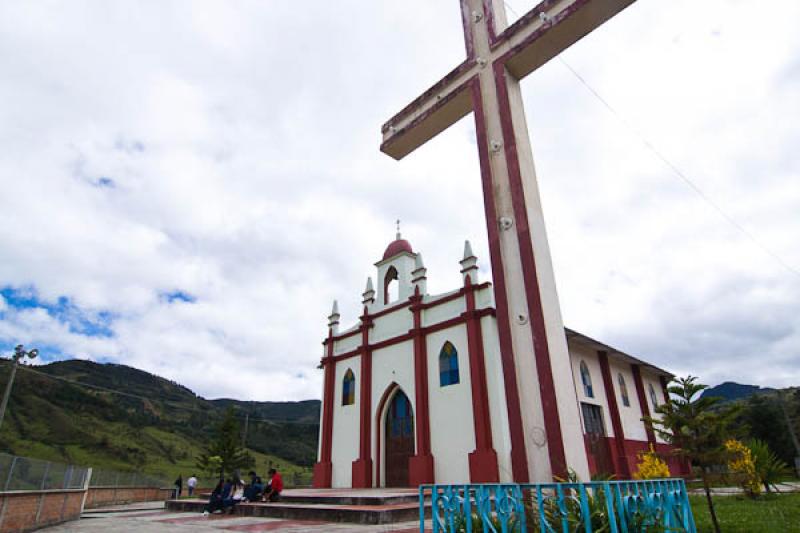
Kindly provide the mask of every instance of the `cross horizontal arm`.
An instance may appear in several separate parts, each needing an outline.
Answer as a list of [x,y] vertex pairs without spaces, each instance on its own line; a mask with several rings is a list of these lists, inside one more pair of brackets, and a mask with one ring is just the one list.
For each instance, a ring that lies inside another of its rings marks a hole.
[[544,0],[497,36],[492,48],[496,52],[500,52],[499,61],[503,62],[510,73],[517,79],[521,79],[540,67],[611,18],[633,3],[636,0]]
[[399,160],[459,120],[472,110],[472,102],[468,84],[474,76],[475,60],[466,60],[438,82],[432,86],[382,126],[383,139],[381,151]]

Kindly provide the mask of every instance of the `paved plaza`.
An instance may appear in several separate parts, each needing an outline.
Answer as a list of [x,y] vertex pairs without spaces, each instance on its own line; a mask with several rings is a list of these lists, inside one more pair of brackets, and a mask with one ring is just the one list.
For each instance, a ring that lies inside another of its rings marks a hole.
[[44,529],[48,533],[104,533],[108,532],[129,533],[191,532],[196,533],[219,532],[269,532],[306,533],[340,532],[377,533],[391,532],[400,533],[417,533],[419,529],[418,521],[394,524],[366,525],[290,520],[273,518],[245,517],[226,515],[213,515],[206,517],[196,513],[171,512],[164,510],[162,501],[86,512],[80,520]]

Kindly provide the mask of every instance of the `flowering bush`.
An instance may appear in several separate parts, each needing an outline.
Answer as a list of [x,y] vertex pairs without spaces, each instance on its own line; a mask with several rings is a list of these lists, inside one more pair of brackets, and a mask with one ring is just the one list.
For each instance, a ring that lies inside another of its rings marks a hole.
[[639,480],[669,478],[671,474],[667,464],[658,455],[651,444],[649,450],[638,454],[639,460],[637,464],[637,471],[633,474],[633,478]]
[[754,497],[758,496],[761,492],[761,488],[760,477],[757,472],[751,449],[738,440],[732,439],[725,442],[725,447],[729,455],[728,466],[729,470],[736,476],[739,484],[749,496]]

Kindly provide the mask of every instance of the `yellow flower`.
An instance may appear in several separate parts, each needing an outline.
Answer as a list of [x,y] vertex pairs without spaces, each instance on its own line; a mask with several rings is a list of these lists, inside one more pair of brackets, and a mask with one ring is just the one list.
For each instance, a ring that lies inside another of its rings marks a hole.
[[757,473],[751,450],[738,440],[731,439],[725,442],[725,447],[729,454],[730,458],[728,464],[729,470],[738,477],[739,483],[748,495],[752,497],[758,496],[761,491],[761,486],[760,479]]
[[633,478],[641,480],[648,479],[658,479],[672,477],[667,464],[658,455],[651,444],[648,451],[638,453],[639,461],[637,464],[637,471],[633,474]]

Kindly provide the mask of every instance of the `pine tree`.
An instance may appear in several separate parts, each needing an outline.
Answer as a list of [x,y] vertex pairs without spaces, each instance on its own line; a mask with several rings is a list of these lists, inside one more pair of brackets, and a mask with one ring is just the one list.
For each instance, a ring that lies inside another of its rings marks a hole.
[[728,452],[725,447],[725,443],[729,436],[731,425],[739,410],[737,405],[722,405],[723,398],[699,396],[709,386],[696,383],[697,377],[689,376],[685,378],[674,378],[668,387],[669,401],[655,408],[655,412],[662,416],[644,418],[662,438],[674,446],[676,455],[683,457],[699,468],[713,524],[716,532],[720,531],[710,491],[708,475],[712,466],[726,464]]
[[253,467],[255,463],[254,459],[241,444],[241,437],[239,425],[232,407],[226,411],[223,418],[216,427],[214,431],[214,437],[204,452],[197,458],[197,466],[203,470],[214,475],[218,469],[220,478],[224,477],[226,473],[231,474],[238,470]]

